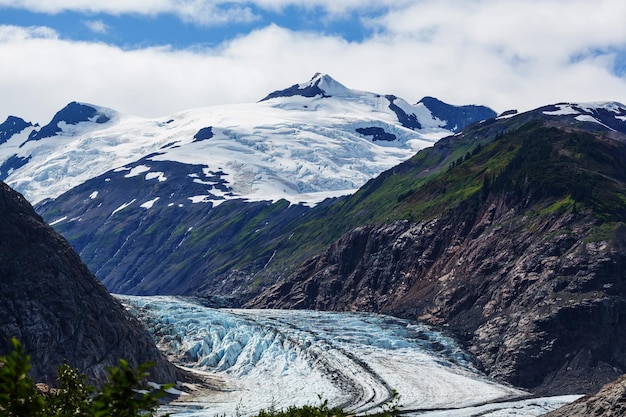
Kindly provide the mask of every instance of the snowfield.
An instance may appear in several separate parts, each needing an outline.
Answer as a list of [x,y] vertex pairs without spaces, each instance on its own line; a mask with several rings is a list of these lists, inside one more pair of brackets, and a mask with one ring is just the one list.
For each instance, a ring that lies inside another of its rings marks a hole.
[[[452,132],[443,128],[445,122],[435,118],[423,104],[412,105],[398,98],[348,89],[327,76],[319,75],[308,83],[325,90],[315,97],[299,96],[277,97],[255,103],[215,106],[185,111],[161,118],[147,119],[123,114],[111,109],[86,103],[71,103],[52,120],[71,107],[92,110],[96,116],[72,125],[63,121],[55,122],[58,131],[55,135],[38,139],[36,134],[50,127],[31,126],[0,144],[0,166],[14,160],[0,174],[8,184],[23,194],[33,205],[47,198],[55,198],[74,187],[111,170],[127,172],[127,178],[142,176],[147,180],[167,181],[167,175],[152,168],[150,161],[167,161],[204,166],[207,173],[218,175],[226,181],[229,192],[216,195],[217,188],[208,183],[206,196],[189,196],[196,203],[220,203],[229,198],[242,198],[252,201],[276,201],[284,198],[293,203],[316,204],[323,197],[334,197],[352,193],[371,178],[407,159]],[[406,118],[419,120],[419,128],[403,125],[397,112]],[[379,140],[371,133],[384,132],[388,140]],[[14,161],[21,161],[24,165],[16,166]]]
[[573,400],[578,396],[530,399],[524,391],[492,381],[474,367],[468,355],[449,337],[428,327],[392,317],[367,313],[346,313],[305,311],[214,309],[202,305],[199,300],[168,297],[144,297],[118,296],[130,311],[146,323],[158,344],[170,359],[182,366],[211,377],[220,388],[213,391],[201,391],[185,395],[162,410],[176,416],[250,415],[264,408],[285,408],[292,405],[318,404],[321,397],[328,400],[330,406],[339,406],[360,414],[381,411],[387,401],[392,399],[392,390],[398,390],[402,412],[409,415],[444,416],[537,416]]

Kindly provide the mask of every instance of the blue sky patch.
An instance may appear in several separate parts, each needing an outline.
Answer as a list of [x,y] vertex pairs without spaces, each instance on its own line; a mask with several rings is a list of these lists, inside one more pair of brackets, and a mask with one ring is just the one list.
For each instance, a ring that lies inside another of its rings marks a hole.
[[126,49],[142,48],[156,46],[169,45],[176,49],[184,49],[192,47],[213,47],[227,41],[272,24],[295,31],[314,32],[342,38],[350,42],[361,42],[373,34],[372,29],[363,24],[363,17],[370,18],[384,10],[380,9],[368,15],[355,11],[331,17],[320,7],[304,8],[291,5],[278,12],[268,11],[250,5],[250,9],[257,18],[250,22],[217,23],[213,25],[184,21],[178,16],[168,13],[162,13],[155,15],[123,14],[119,15],[84,13],[69,11],[52,14],[33,12],[21,9],[4,8],[0,14],[0,24],[23,26],[44,26],[54,29],[62,39],[75,41],[104,42]]

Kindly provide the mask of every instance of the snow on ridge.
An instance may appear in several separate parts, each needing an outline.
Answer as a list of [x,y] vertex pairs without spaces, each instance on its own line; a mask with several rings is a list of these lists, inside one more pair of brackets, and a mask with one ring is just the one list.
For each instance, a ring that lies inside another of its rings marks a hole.
[[599,101],[597,102],[569,103],[559,103],[554,105],[559,108],[559,110],[553,111],[543,111],[543,114],[552,116],[575,115],[580,115],[581,112],[588,113],[594,113],[599,109],[603,109],[617,114],[618,115],[626,113],[626,106],[618,102],[612,101]]
[[598,109],[604,109],[618,114],[626,112],[626,106],[618,102],[614,101],[599,101],[597,102],[589,102],[576,104],[581,108],[587,111],[590,111]]
[[580,113],[578,110],[574,109],[573,105],[571,104],[567,104],[562,103],[554,105],[559,108],[559,110],[553,111],[543,111],[542,113],[546,115],[555,116],[575,115],[579,115]]
[[143,173],[148,172],[150,171],[150,167],[145,165],[139,165],[132,168],[129,173],[124,176],[125,178],[129,178],[137,176]]
[[[194,109],[155,119],[146,119],[115,113],[112,121],[94,127],[87,123],[71,126],[72,132],[62,132],[51,141],[29,141],[20,151],[19,156],[31,158],[28,164],[11,172],[6,181],[34,204],[46,198],[55,198],[64,192],[115,167],[114,172],[127,171],[126,179],[145,173],[147,180],[166,181],[168,172],[151,172],[148,164],[136,164],[143,159],[204,165],[213,172],[222,172],[221,176],[236,195],[227,197],[260,200],[285,198],[293,203],[317,204],[319,193],[330,193],[334,196],[349,194],[373,177],[413,156],[416,152],[450,133],[419,108],[396,101],[408,112],[427,119],[421,132],[401,127],[385,96],[347,89],[329,77],[321,76],[318,82],[330,92],[350,91],[351,97],[282,97],[264,102],[235,105],[225,105]],[[394,142],[376,141],[357,133],[356,128],[377,127],[397,137]],[[193,136],[205,126],[212,126],[213,138],[193,143]],[[3,143],[0,147],[0,162],[14,154],[14,149]]]
[[307,88],[305,87],[316,85],[323,91],[328,95],[332,97],[341,97],[350,96],[361,93],[360,91],[350,89],[345,86],[337,81],[327,74],[318,73],[314,76],[312,80],[307,83],[300,84],[300,88]]

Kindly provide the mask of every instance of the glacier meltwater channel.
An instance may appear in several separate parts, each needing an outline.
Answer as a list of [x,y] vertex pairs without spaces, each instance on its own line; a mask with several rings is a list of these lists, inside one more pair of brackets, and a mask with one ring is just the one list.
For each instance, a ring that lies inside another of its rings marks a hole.
[[[262,409],[319,404],[320,399],[328,400],[330,406],[339,406],[359,414],[381,411],[392,397],[394,389],[400,395],[398,404],[407,414],[449,416],[472,415],[538,415],[576,397],[522,400],[528,393],[490,380],[476,369],[467,355],[451,338],[426,326],[395,318],[376,314],[303,311],[223,309],[209,308],[194,298],[118,296],[128,309],[148,326],[159,346],[173,362],[209,377],[215,389],[199,391],[184,395],[163,410],[176,416],[250,415]],[[516,412],[512,414],[505,411],[505,407]]]

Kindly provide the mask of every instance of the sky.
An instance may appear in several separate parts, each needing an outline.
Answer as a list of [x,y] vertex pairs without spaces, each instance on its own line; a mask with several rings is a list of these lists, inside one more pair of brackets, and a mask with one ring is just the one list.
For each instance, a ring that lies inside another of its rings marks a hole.
[[12,114],[34,123],[46,124],[67,102],[76,101],[96,104],[141,117],[161,117],[190,108],[257,101],[273,91],[308,81],[317,72],[326,73],[349,88],[399,96],[412,103],[431,95],[451,104],[484,104],[499,112],[515,108],[522,111],[557,102],[626,101],[626,1],[617,0],[119,0],[0,0],[0,123]]

